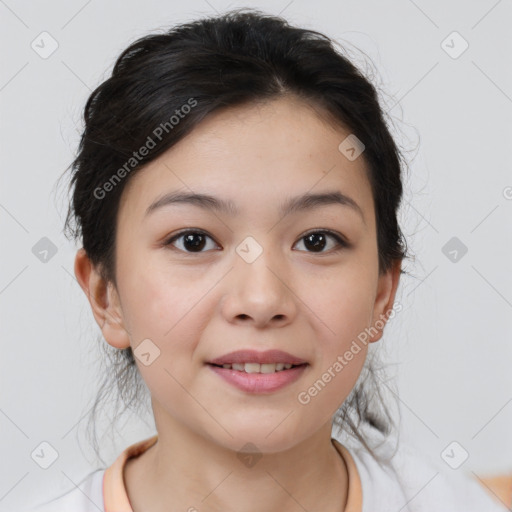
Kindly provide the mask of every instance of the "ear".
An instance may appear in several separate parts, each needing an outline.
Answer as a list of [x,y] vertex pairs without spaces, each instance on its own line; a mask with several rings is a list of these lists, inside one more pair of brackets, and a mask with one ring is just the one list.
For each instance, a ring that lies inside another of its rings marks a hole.
[[378,281],[377,291],[370,330],[372,334],[369,342],[376,342],[382,337],[385,324],[393,307],[396,293],[398,286],[401,273],[401,260],[397,260],[386,273],[379,276]]
[[122,311],[117,291],[113,283],[105,281],[101,276],[98,270],[92,263],[82,247],[76,254],[74,268],[75,275],[82,289],[86,295],[90,303],[94,317],[100,328],[105,339],[111,346],[121,349],[129,347],[130,343],[129,332],[125,327],[123,321]]

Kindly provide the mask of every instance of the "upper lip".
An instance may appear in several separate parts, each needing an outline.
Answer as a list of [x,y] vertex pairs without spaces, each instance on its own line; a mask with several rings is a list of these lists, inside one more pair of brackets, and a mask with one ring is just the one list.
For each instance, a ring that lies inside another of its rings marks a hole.
[[276,363],[293,364],[297,365],[307,363],[306,361],[298,357],[283,351],[279,350],[255,351],[257,350],[237,350],[208,361],[208,363],[217,365],[239,363],[256,363],[263,364]]

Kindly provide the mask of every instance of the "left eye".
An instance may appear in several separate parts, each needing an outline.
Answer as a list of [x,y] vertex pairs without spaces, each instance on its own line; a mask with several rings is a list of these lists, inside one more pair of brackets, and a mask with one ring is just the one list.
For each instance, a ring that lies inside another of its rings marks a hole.
[[344,248],[348,248],[349,244],[336,233],[326,230],[321,231],[313,231],[306,234],[302,236],[299,242],[306,241],[305,246],[312,247],[314,252],[328,252],[323,250],[327,244],[327,240],[330,238],[335,241],[334,247],[336,248],[331,252],[337,252]]
[[[164,243],[164,246],[173,245],[178,249],[184,252],[194,253],[195,252],[205,252],[203,249],[208,245],[206,239],[213,240],[209,235],[202,231],[194,230],[187,230],[173,236]],[[302,242],[306,248],[313,249],[307,252],[329,252],[324,250],[327,245],[329,239],[334,240],[334,253],[350,245],[337,233],[326,230],[319,230],[310,232],[302,236],[296,244]],[[175,245],[175,241],[182,241],[181,247]],[[215,242],[213,247],[218,247]]]
[[[212,240],[212,238],[204,232],[195,230],[196,231],[189,230],[177,234],[172,237],[166,241],[164,245],[173,245],[174,241],[177,240],[183,239],[183,243],[185,247],[185,251],[183,252],[203,252],[202,249],[206,246],[205,239],[209,239]],[[177,248],[183,251],[183,249],[179,247]]]

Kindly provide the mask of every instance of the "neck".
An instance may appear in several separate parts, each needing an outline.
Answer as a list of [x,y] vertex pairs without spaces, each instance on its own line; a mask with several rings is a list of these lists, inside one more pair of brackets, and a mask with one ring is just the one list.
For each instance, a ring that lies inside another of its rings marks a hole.
[[342,457],[331,440],[331,424],[327,423],[310,437],[287,450],[270,453],[242,453],[228,449],[178,424],[174,424],[172,429],[157,429],[159,433],[157,442],[140,456],[126,462],[124,477],[128,496],[134,512],[205,511],[222,511],[253,512],[263,510],[270,512],[316,510],[327,512],[342,512],[345,508],[348,492],[348,478],[347,469]]

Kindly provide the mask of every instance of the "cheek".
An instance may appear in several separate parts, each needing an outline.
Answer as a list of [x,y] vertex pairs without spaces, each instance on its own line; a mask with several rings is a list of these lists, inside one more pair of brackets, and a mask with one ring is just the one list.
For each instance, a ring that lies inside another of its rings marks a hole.
[[[183,335],[182,331],[208,291],[211,286],[198,276],[199,273],[183,272],[170,265],[166,268],[157,259],[153,260],[134,261],[128,262],[125,257],[125,267],[128,271],[120,274],[119,282],[122,286],[121,295],[124,299],[122,304],[124,318],[129,329],[132,345],[136,345],[142,340],[146,338],[154,339],[156,344],[163,344],[178,341],[183,336],[177,336],[178,331]],[[121,261],[118,268],[123,269]]]
[[359,271],[355,265],[347,266],[332,272],[329,276],[319,279],[309,278],[298,291],[299,297],[303,298],[304,310],[313,319],[312,324],[316,326],[316,334],[320,342],[317,346],[319,350],[317,355],[321,358],[322,353],[332,358],[333,354],[344,352],[359,335],[370,325],[373,309],[375,284],[370,272],[366,269]]
[[[318,340],[316,359],[317,363],[310,368],[310,373],[299,390],[295,398],[295,403],[301,417],[302,417],[312,429],[320,417],[324,421],[328,421],[349,395],[353,389],[361,373],[368,351],[367,344],[359,342],[357,338],[359,331],[357,320],[350,316],[354,314],[353,304],[349,310],[340,312],[336,321],[334,315],[332,320],[336,335],[330,333],[323,338]],[[366,313],[363,307],[363,312],[359,316],[359,320],[365,321]],[[344,313],[350,314],[349,321],[343,321]]]
[[206,297],[212,284],[194,275],[177,271],[169,272],[164,269],[157,272],[154,266],[149,264],[132,267],[140,270],[123,276],[123,315],[129,331],[132,349],[140,372],[149,389],[157,396],[165,390],[165,396],[179,396],[184,392],[179,383],[187,385],[194,353],[204,327],[203,322],[208,322],[208,313],[205,309],[209,303]]
[[352,390],[360,374],[367,354],[369,338],[367,331],[373,310],[373,285],[371,273],[358,271],[355,267],[348,268],[348,266],[323,281],[321,286],[313,286],[312,282],[306,283],[301,295],[308,298],[304,302],[310,309],[309,316],[316,319],[311,324],[316,326],[315,359],[318,363],[312,367],[310,376],[298,399],[299,403],[312,409],[335,411]]
[[192,406],[186,390],[189,386],[191,360],[200,337],[199,333],[202,327],[199,319],[208,317],[202,310],[203,304],[201,300],[205,294],[204,287],[192,285],[189,280],[165,278],[149,272],[139,276],[133,274],[125,283],[124,296],[129,298],[123,306],[125,318],[129,319],[131,344],[139,371],[151,393],[160,403],[168,403],[171,410],[178,410]]

